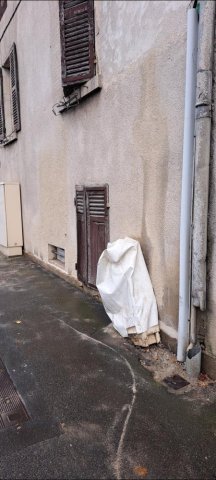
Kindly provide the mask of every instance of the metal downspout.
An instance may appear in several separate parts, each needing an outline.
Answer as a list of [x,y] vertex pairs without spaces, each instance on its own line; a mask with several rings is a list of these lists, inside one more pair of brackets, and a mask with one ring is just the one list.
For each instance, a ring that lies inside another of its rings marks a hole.
[[[207,239],[208,201],[209,193],[209,171],[211,127],[212,87],[213,54],[214,48],[215,9],[215,1],[200,1],[200,12],[198,42],[197,75],[195,130],[196,147],[195,147],[194,182],[193,207],[193,226],[192,241],[190,240],[190,245],[192,242],[191,270],[191,280],[186,277],[185,265],[182,266],[182,259],[187,260],[184,256],[184,249],[185,245],[182,239],[186,239],[186,231],[180,234],[180,286],[179,321],[177,359],[180,361],[185,361],[186,352],[189,341],[191,342],[190,346],[196,342],[196,308],[198,307],[202,310],[206,310],[206,273]],[[181,212],[181,229],[184,228]],[[188,299],[187,294],[188,292],[187,287],[191,288]],[[187,271],[190,272],[190,263],[189,261]],[[185,128],[184,130],[184,150],[185,148]],[[183,171],[184,173],[184,153],[183,155]],[[191,312],[189,316],[190,303],[191,299]],[[182,196],[184,192],[183,183],[182,185]],[[184,201],[182,197],[182,203],[184,209]],[[189,319],[191,320],[189,333]],[[183,174],[182,183],[184,180],[184,174]]]
[[195,110],[196,88],[197,49],[198,43],[198,15],[195,8],[188,10],[187,23],[187,44],[186,67],[185,98],[184,132],[183,151],[182,182],[181,207],[180,232],[180,273],[179,296],[179,319],[178,334],[177,357],[177,361],[184,361],[189,340],[190,299],[191,277],[191,234],[192,212],[193,176],[194,146]]

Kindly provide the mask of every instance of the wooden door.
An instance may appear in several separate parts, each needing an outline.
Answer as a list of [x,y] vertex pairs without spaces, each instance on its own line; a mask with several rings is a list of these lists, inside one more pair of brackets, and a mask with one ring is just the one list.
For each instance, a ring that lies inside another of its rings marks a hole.
[[109,240],[109,221],[108,198],[108,185],[103,186],[91,187],[80,187],[76,191],[77,221],[77,234],[78,258],[77,262],[78,278],[86,284],[95,288],[96,284],[97,263],[101,254],[106,247]]
[[77,274],[78,278],[81,282],[86,283],[87,281],[87,259],[86,236],[86,218],[85,191],[84,187],[76,186],[76,205],[77,227]]
[[87,226],[87,246],[88,266],[87,270],[88,276],[88,284],[92,286],[96,286],[96,281],[97,265],[99,258],[104,249],[107,247],[107,243],[109,238],[109,226],[108,207],[107,194],[108,196],[107,185],[102,187],[88,188],[86,190],[86,204]]

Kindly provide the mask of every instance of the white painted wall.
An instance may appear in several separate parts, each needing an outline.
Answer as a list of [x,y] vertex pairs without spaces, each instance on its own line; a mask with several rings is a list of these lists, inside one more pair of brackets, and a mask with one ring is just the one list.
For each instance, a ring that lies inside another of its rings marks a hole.
[[[48,244],[54,244],[66,249],[66,271],[75,276],[76,248],[76,226],[74,202],[75,184],[108,183],[110,188],[110,239],[114,240],[125,235],[138,239],[141,243],[156,295],[162,327],[170,336],[176,336],[178,313],[179,233],[184,94],[186,31],[186,18],[189,1],[95,1],[96,31],[96,50],[103,83],[102,91],[86,99],[75,109],[56,117],[52,114],[52,106],[62,98],[58,1],[21,1],[1,41],[0,48],[1,61],[5,60],[13,41],[17,46],[19,69],[22,129],[16,142],[0,150],[0,181],[18,181],[21,185],[25,250],[41,258],[44,262],[48,262]],[[18,1],[10,1],[0,25],[0,36]]]

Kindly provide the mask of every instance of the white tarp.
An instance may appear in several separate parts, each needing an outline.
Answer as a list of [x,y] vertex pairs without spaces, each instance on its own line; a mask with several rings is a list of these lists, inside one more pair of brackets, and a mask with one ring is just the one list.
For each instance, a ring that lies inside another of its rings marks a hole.
[[151,282],[139,243],[135,240],[127,237],[108,244],[101,256],[98,263],[96,284],[101,296],[105,309],[115,328],[123,337],[127,337],[129,332],[139,334],[143,333],[150,334],[159,330],[158,323],[158,315],[156,301]]

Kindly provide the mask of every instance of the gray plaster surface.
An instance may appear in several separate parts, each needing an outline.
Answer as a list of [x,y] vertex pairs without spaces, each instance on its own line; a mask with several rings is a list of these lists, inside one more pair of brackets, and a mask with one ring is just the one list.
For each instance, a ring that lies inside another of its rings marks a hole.
[[127,348],[127,341],[116,335],[110,335],[109,322],[102,306],[74,287],[25,258],[6,259],[0,255],[0,356],[27,408],[30,418],[21,428],[11,427],[0,431],[0,478],[57,479],[86,479],[189,478],[193,479],[216,478],[216,410],[214,404],[204,405],[168,392],[165,387],[154,382],[150,374],[139,363],[133,348]]

